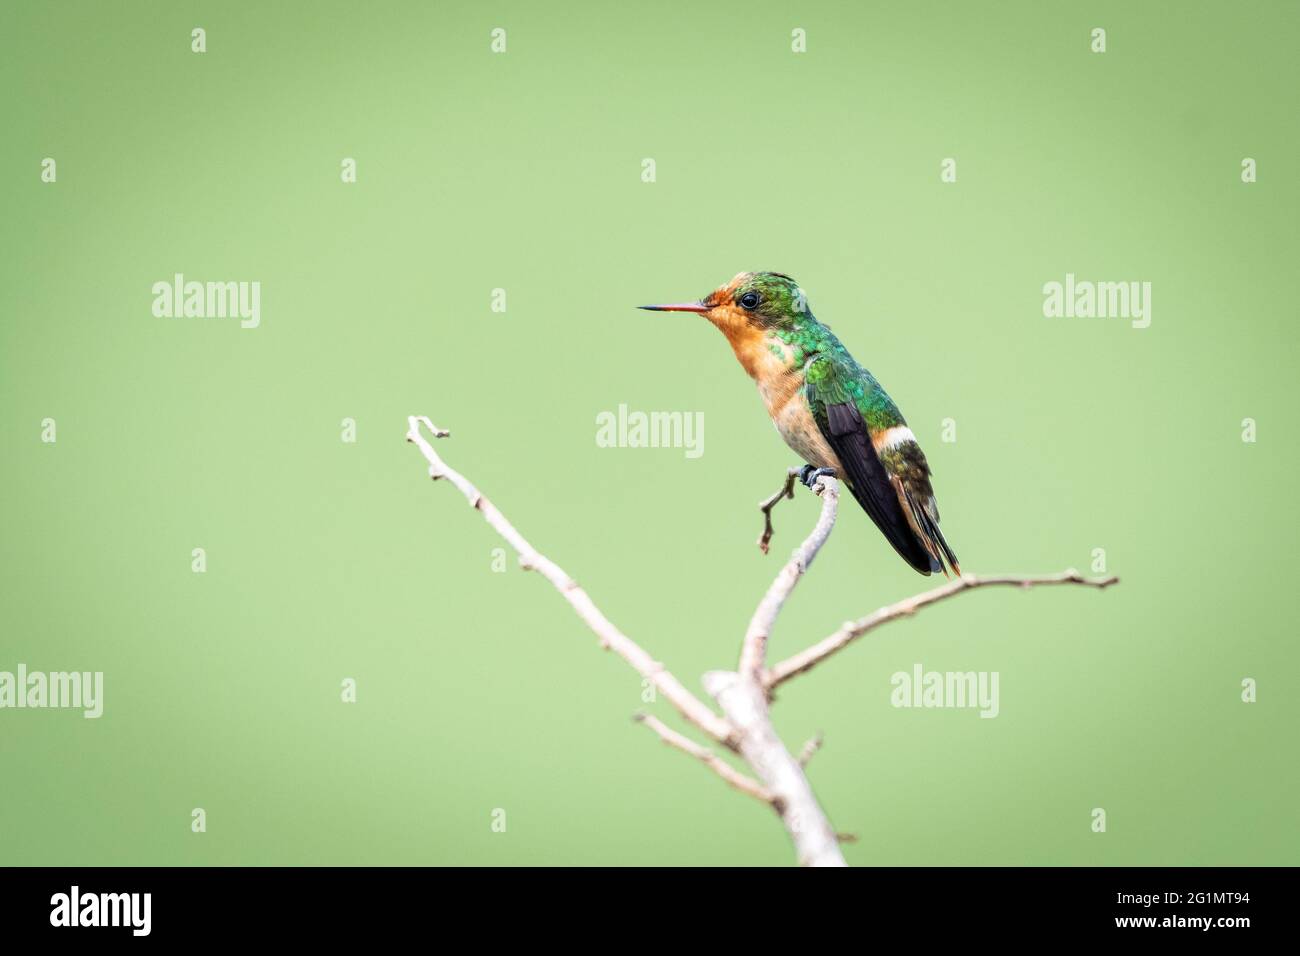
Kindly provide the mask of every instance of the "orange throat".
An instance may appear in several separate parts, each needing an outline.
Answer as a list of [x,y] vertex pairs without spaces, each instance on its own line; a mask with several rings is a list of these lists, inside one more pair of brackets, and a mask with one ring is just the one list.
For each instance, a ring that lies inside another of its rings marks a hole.
[[728,306],[712,309],[706,317],[725,335],[743,369],[757,382],[768,374],[772,356],[766,342],[766,332],[750,322],[741,310]]
[[783,351],[773,347],[773,341],[766,330],[749,322],[744,315],[733,309],[718,309],[708,315],[710,319],[726,337],[738,361],[756,385],[771,417],[780,426],[780,419],[788,403],[802,383],[802,376],[797,369],[791,367]]

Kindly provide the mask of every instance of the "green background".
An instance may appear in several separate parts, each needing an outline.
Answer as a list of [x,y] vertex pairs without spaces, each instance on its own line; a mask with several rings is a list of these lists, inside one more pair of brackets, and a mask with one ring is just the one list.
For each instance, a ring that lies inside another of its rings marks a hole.
[[[778,512],[774,555],[758,554],[756,506],[793,462],[721,336],[698,317],[634,312],[634,304],[698,297],[743,269],[784,270],[899,403],[930,457],[947,534],[968,572],[1087,570],[1101,547],[1119,588],[972,593],[878,632],[782,691],[774,717],[789,746],[827,734],[809,775],[854,864],[1296,864],[1297,649],[1290,591],[1296,536],[1297,11],[1294,3],[903,4],[61,3],[5,2],[1,27],[0,310],[0,669],[103,670],[106,712],[0,710],[0,862],[15,864],[789,864],[794,854],[773,815],[633,724],[641,680],[596,642],[539,576],[491,570],[498,539],[403,439],[407,414],[424,413],[455,433],[438,447],[687,686],[734,660],[751,609],[818,507],[806,492]],[[771,651],[778,659],[880,605],[926,588],[850,502],[839,528],[780,620]],[[891,708],[889,675],[919,662],[927,669],[999,671],[1002,714]],[[150,286],[178,271],[195,280],[260,280],[262,323],[152,317]],[[1043,318],[1043,283],[1078,278],[1152,282],[1153,322]],[[595,447],[595,415],[618,408],[704,412],[706,452]],[[507,28],[508,53],[489,52],[489,30]],[[358,183],[340,182],[341,158],[357,159]],[[958,182],[939,182],[944,157],[958,159]],[[1092,807],[1108,811],[1108,833],[1091,832]],[[792,28],[807,30],[808,53],[790,52]],[[194,26],[207,29],[207,53],[189,51]],[[1096,26],[1108,30],[1108,52],[1088,51]],[[1258,183],[1240,182],[1245,156],[1258,160]],[[191,573],[192,548],[207,549],[208,572]],[[44,417],[57,419],[57,444],[39,440]],[[1239,700],[1245,677],[1258,680],[1258,703]],[[39,181],[45,156],[57,159],[57,183]],[[357,443],[340,441],[342,418],[358,421]],[[207,833],[190,832],[193,807],[207,810]],[[488,308],[495,287],[508,289],[506,314]],[[346,677],[358,681],[358,703],[339,701]],[[640,181],[644,157],[657,160],[657,183]],[[1241,441],[1244,417],[1258,421],[1258,442]]]

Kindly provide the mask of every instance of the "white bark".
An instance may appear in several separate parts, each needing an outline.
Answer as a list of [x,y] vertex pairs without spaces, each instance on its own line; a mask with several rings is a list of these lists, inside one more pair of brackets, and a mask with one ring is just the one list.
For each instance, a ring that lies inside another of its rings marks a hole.
[[[839,839],[819,804],[803,769],[821,742],[819,737],[805,745],[798,759],[790,753],[776,732],[770,717],[771,690],[784,681],[806,671],[876,627],[961,592],[988,585],[1015,585],[1023,588],[1052,584],[1079,584],[1103,588],[1119,580],[1115,578],[1086,579],[1073,571],[1046,577],[965,577],[845,624],[837,632],[768,670],[765,663],[767,642],[779,612],[833,530],[837,514],[839,487],[834,479],[823,475],[813,489],[822,497],[822,510],[814,529],[785,564],[758,605],[743,638],[737,672],[711,671],[704,676],[705,687],[724,713],[720,716],[682,685],[667,669],[609,621],[582,588],[559,566],[534,549],[495,506],[463,475],[446,465],[421,432],[421,424],[437,439],[450,435],[423,416],[409,416],[407,440],[418,447],[429,464],[430,478],[448,480],[518,554],[521,566],[543,575],[598,637],[602,647],[614,651],[647,680],[690,722],[710,737],[743,756],[758,780],[744,774],[720,757],[648,714],[637,717],[667,744],[699,760],[732,787],[775,808],[794,844],[799,864],[814,866],[845,866]],[[794,474],[792,469],[781,491],[760,505],[766,524],[758,545],[766,552],[772,533],[771,510],[782,497],[792,497]]]
[[1021,575],[965,575],[925,592],[880,609],[858,620],[845,622],[837,631],[810,647],[773,666],[765,675],[763,682],[769,692],[788,679],[805,672],[865,634],[888,622],[913,615],[921,608],[969,590],[992,586],[1010,586],[1025,590],[1036,587],[1071,584],[1102,589],[1117,583],[1120,579],[1115,576],[1091,578],[1084,577],[1076,570],[1071,569],[1054,575],[1027,576]]
[[704,675],[705,687],[740,733],[740,751],[772,796],[774,805],[795,847],[798,864],[806,866],[846,866],[837,837],[814,794],[801,764],[786,748],[771,723],[765,692],[757,681],[737,673],[714,671]]
[[610,622],[581,587],[559,566],[535,550],[504,516],[471,482],[444,462],[420,432],[420,425],[424,424],[435,438],[448,437],[450,433],[436,426],[425,416],[409,416],[407,440],[416,445],[429,463],[429,475],[433,480],[445,479],[459,489],[468,501],[518,554],[521,567],[537,571],[550,582],[598,638],[602,647],[614,651],[646,679],[688,720],[710,736],[734,749],[733,731],[730,725],[690,692],[660,663]]

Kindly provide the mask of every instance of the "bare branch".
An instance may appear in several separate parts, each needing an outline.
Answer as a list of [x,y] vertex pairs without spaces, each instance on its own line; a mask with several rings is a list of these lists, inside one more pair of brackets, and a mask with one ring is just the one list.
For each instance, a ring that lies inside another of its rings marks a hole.
[[799,766],[806,767],[811,759],[822,747],[824,740],[823,736],[820,732],[805,743],[798,758]]
[[794,468],[789,468],[786,479],[781,489],[769,498],[759,504],[759,508],[764,516],[764,529],[758,541],[758,545],[763,554],[767,554],[769,550],[769,544],[774,532],[771,516],[772,511],[778,502],[784,498],[794,499],[794,484],[800,469]]
[[418,447],[429,463],[429,476],[435,480],[446,479],[462,492],[472,507],[479,511],[488,523],[519,555],[521,567],[537,571],[551,583],[598,638],[602,647],[614,651],[647,680],[689,721],[711,737],[732,749],[737,747],[735,729],[681,684],[671,673],[608,620],[582,588],[559,566],[535,550],[494,505],[467,479],[444,462],[419,430],[422,423],[435,438],[446,437],[450,432],[438,428],[425,416],[408,416],[407,440]]
[[[783,566],[754,612],[742,643],[737,673],[714,671],[704,675],[705,689],[712,695],[739,734],[739,751],[772,795],[774,804],[795,847],[799,864],[811,866],[846,866],[837,836],[820,805],[803,770],[803,761],[792,756],[777,734],[771,720],[768,696],[763,684],[767,639],[783,606],[833,530],[837,514],[839,486],[834,478],[822,475],[814,485],[814,491],[822,497],[822,509],[814,529]],[[794,471],[790,473],[786,487],[792,489]]]
[[638,713],[634,719],[651,729],[667,744],[699,760],[713,771],[732,787],[769,805],[773,804],[773,797],[758,781],[734,768],[711,751],[674,730],[649,713]]
[[799,863],[806,866],[846,866],[837,835],[824,814],[799,763],[784,746],[771,723],[766,694],[758,681],[743,674],[714,671],[704,674],[705,687],[739,731],[739,750],[773,798],[773,802],[794,845]]
[[931,590],[880,609],[865,617],[847,622],[837,631],[803,651],[773,666],[764,676],[763,685],[769,691],[798,674],[805,672],[866,633],[888,622],[914,614],[921,608],[967,591],[982,587],[1007,586],[1029,589],[1033,587],[1070,584],[1103,589],[1120,581],[1116,576],[1088,578],[1073,569],[1055,575],[1033,576],[1000,575],[990,576],[970,575],[958,578]]
[[760,679],[764,669],[767,640],[779,612],[801,578],[813,561],[833,529],[837,513],[839,486],[834,478],[824,474],[817,481],[813,490],[822,497],[822,509],[819,519],[812,532],[796,550],[774,580],[755,611],[743,640],[739,664],[739,673]]
[[[772,806],[777,811],[795,847],[801,865],[845,866],[839,843],[853,841],[853,835],[835,832],[812,791],[803,767],[821,746],[821,734],[806,743],[796,759],[779,738],[770,719],[770,692],[786,680],[809,669],[874,628],[967,590],[988,586],[1031,587],[1066,583],[1101,588],[1117,583],[1117,577],[1086,578],[1073,570],[1050,576],[966,576],[848,623],[820,642],[767,670],[765,663],[768,637],[781,609],[833,530],[838,508],[839,483],[825,475],[814,486],[823,503],[817,525],[778,574],[755,611],[742,643],[738,672],[713,671],[704,675],[704,686],[722,710],[722,717],[689,691],[659,663],[611,623],[566,572],[535,549],[476,487],[442,460],[421,432],[422,425],[437,439],[449,435],[423,416],[409,416],[407,440],[417,445],[428,462],[430,477],[449,481],[518,554],[522,568],[536,570],[550,582],[599,639],[602,647],[615,651],[701,731],[743,756],[756,777],[745,775],[708,749],[647,714],[637,716],[667,744],[698,759],[734,788]],[[792,497],[796,471],[792,469],[782,490],[760,506],[765,516],[765,531],[758,544],[765,552],[772,536],[771,510],[782,497]]]

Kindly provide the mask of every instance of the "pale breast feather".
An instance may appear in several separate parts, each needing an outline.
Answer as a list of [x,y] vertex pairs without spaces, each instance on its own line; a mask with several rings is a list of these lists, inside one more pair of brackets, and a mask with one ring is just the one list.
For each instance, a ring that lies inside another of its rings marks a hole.
[[778,431],[789,447],[808,463],[816,467],[829,467],[841,470],[840,462],[814,419],[802,389],[792,392],[780,407],[772,410],[772,417]]

